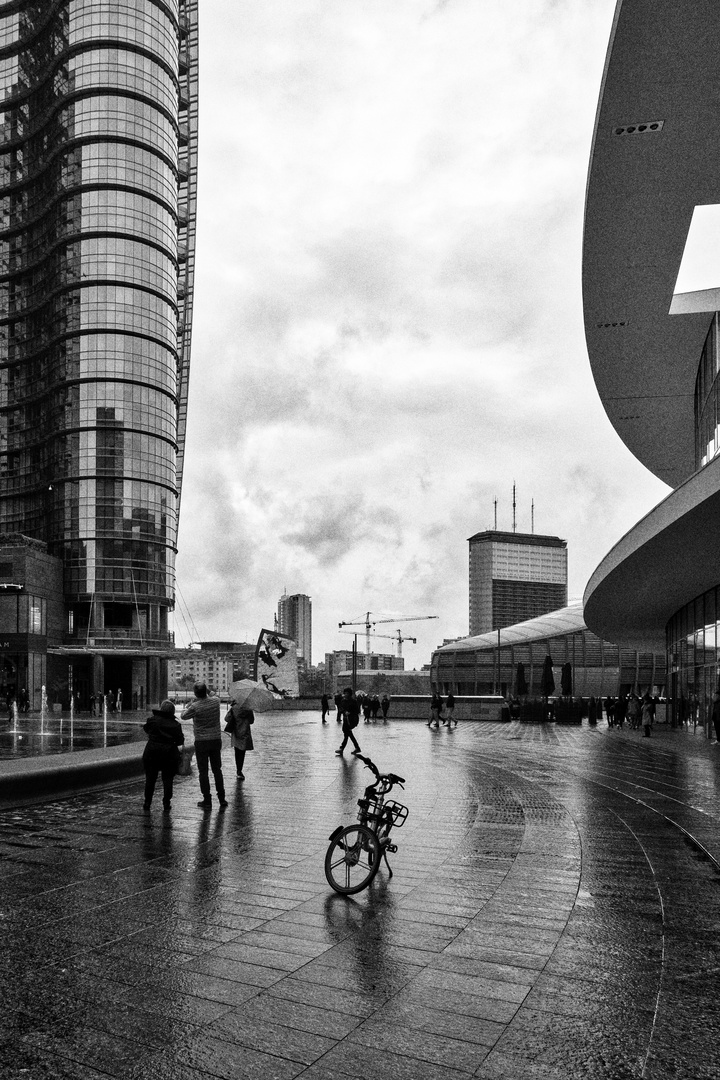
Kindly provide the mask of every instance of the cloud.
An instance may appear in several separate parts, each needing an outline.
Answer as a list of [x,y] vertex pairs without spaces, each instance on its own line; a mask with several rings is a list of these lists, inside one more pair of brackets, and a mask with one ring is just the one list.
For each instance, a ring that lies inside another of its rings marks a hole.
[[530,499],[535,498],[535,527],[570,540],[571,592],[578,592],[608,547],[665,491],[624,449],[603,414],[588,368],[583,335],[579,266],[585,177],[597,96],[614,6],[611,0],[524,0],[513,8],[500,0],[412,0],[322,3],[317,0],[222,0],[201,12],[200,201],[188,439],[178,557],[178,579],[203,636],[231,639],[269,624],[283,588],[313,595],[316,656],[347,643],[336,637],[337,623],[362,610],[442,616],[407,626],[419,641],[404,650],[411,661],[424,664],[438,641],[467,631],[467,536],[492,525],[496,497],[500,528],[510,527],[512,481],[518,483],[518,528],[530,529]]

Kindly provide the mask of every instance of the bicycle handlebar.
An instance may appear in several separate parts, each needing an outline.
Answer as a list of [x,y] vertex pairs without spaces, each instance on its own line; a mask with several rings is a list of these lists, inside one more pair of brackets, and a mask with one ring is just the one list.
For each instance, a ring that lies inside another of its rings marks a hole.
[[358,753],[357,757],[364,762],[366,766],[372,771],[375,776],[377,781],[388,781],[391,787],[395,784],[404,785],[405,779],[393,773],[381,774],[373,762],[368,758]]

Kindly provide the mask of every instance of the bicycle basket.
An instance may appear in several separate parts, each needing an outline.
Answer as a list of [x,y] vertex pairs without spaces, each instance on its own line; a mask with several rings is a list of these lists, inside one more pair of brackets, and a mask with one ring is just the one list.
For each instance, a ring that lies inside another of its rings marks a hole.
[[393,800],[387,800],[384,805],[384,810],[389,811],[392,815],[392,823],[394,827],[401,827],[407,818],[409,812],[407,807]]

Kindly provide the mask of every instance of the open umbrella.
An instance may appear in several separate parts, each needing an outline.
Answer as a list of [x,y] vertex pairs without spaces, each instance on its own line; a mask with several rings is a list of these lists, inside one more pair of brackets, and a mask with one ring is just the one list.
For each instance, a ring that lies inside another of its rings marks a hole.
[[553,694],[555,688],[555,684],[553,672],[553,664],[552,657],[548,654],[545,658],[541,678],[540,690],[542,695],[546,698]]
[[266,711],[273,708],[273,703],[276,699],[275,695],[262,684],[250,679],[242,679],[231,683],[229,690],[229,696],[235,705],[256,711]]

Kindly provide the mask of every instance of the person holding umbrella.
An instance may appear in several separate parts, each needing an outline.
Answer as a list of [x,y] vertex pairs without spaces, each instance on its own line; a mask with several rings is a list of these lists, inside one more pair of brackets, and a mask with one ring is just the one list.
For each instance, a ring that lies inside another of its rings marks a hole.
[[261,684],[249,679],[243,679],[232,683],[230,687],[231,707],[225,717],[225,730],[230,736],[234,751],[237,779],[242,780],[246,779],[243,771],[246,752],[254,750],[251,727],[254,723],[254,709],[261,710],[270,708],[275,699],[272,693]]

